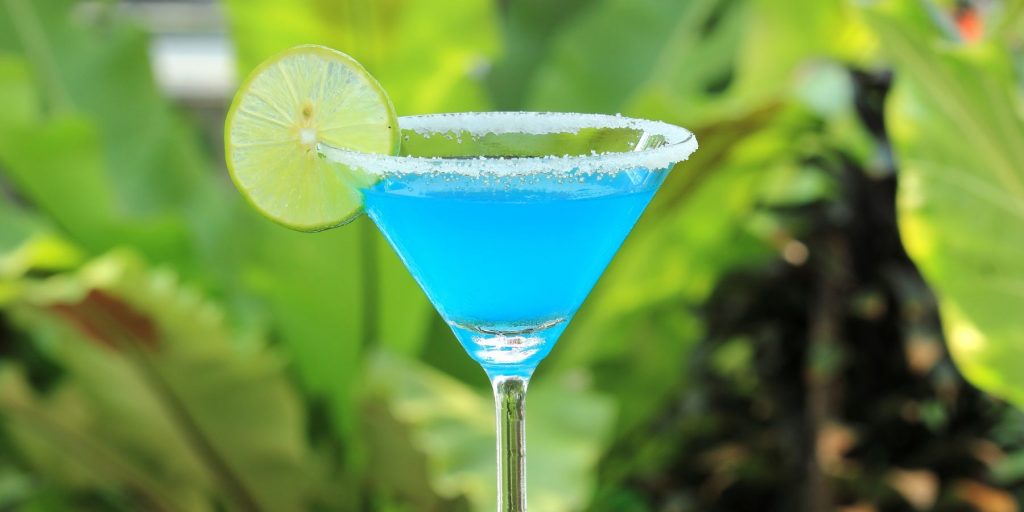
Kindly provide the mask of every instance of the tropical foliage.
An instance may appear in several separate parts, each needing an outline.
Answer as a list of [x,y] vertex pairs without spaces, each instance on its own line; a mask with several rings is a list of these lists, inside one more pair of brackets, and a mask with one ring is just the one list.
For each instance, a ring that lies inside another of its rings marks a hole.
[[[275,51],[300,43],[324,43],[355,55],[384,84],[400,113],[506,109],[617,112],[689,125],[700,137],[701,150],[671,176],[530,388],[530,508],[544,511],[832,510],[1016,510],[1024,484],[1024,418],[998,399],[1024,407],[1024,328],[1024,133],[1020,105],[1024,2],[983,2],[984,11],[943,2],[816,0],[566,0],[432,2],[423,0],[225,0],[221,5],[242,76]],[[5,0],[0,3],[0,510],[282,510],[481,511],[493,509],[493,412],[485,376],[466,356],[371,223],[363,221],[316,236],[289,232],[254,215],[228,183],[210,127],[162,93],[152,77],[145,29],[112,2]]]

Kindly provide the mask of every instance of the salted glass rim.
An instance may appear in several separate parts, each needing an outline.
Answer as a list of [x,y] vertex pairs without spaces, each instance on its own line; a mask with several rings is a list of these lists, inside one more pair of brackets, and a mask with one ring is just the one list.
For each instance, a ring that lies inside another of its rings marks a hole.
[[[445,135],[450,136],[498,134],[532,134],[577,133],[582,129],[605,128],[639,130],[642,134],[638,149],[577,155],[553,155],[508,157],[494,156],[464,157],[390,155],[366,153],[335,147],[322,143],[317,146],[318,153],[329,161],[376,175],[430,174],[445,173],[480,175],[512,176],[543,173],[610,173],[639,168],[655,170],[665,169],[686,160],[698,147],[695,135],[687,129],[669,123],[617,115],[545,112],[467,112],[459,113],[431,114],[399,117],[401,130],[411,130],[422,135]],[[659,135],[665,141],[661,144],[645,147],[648,140]]]

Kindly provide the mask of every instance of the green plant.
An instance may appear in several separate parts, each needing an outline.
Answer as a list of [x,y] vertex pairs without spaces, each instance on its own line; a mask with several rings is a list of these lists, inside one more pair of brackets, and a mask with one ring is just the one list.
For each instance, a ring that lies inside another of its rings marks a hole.
[[1019,80],[1007,42],[1021,14],[1019,2],[1005,5],[1010,14],[989,40],[965,46],[938,29],[923,9],[889,3],[871,11],[870,19],[887,48],[898,73],[896,87],[886,112],[902,174],[899,199],[901,228],[908,250],[939,297],[945,333],[960,370],[978,386],[1024,406],[1024,374],[1018,368],[1024,354],[1024,333],[1016,320],[1024,304],[1021,252],[1024,248],[1024,121],[1015,105],[1019,104]]
[[[689,510],[700,504],[767,506],[766,481],[791,505],[805,488],[781,486],[772,449],[798,445],[803,468],[820,454],[806,439],[787,445],[764,441],[763,399],[804,389],[804,370],[826,376],[813,391],[836,380],[840,368],[871,369],[815,335],[806,347],[793,341],[805,326],[774,294],[850,306],[832,320],[876,312],[881,293],[897,312],[931,312],[925,289],[896,278],[856,292],[811,290],[800,269],[836,270],[815,260],[830,248],[828,232],[868,243],[842,219],[854,209],[850,198],[891,206],[883,193],[855,195],[847,187],[900,179],[900,228],[909,253],[937,294],[951,350],[966,376],[987,390],[1021,404],[1018,340],[1019,285],[1021,134],[1012,48],[1020,48],[1021,1],[996,2],[987,38],[965,45],[936,25],[950,5],[884,1],[868,8],[845,0],[694,0],[469,1],[453,3],[410,0],[226,0],[223,5],[242,76],[266,56],[298,43],[323,43],[351,53],[382,81],[400,114],[501,108],[601,111],[664,119],[694,128],[702,148],[670,178],[549,360],[543,364],[530,395],[531,499],[538,510]],[[314,236],[288,232],[250,212],[231,188],[193,118],[162,95],[150,75],[145,31],[109,2],[0,0],[0,510],[489,510],[493,503],[492,413],[484,377],[461,350],[391,250],[368,221]],[[970,492],[1000,501],[1020,489],[1019,417],[965,388],[941,356],[926,376],[895,369],[885,381],[917,390],[872,388],[872,379],[847,379],[867,433],[903,427],[907,420],[887,407],[911,398],[921,402],[914,428],[931,458],[916,459],[883,442],[871,461],[963,462],[974,487],[950,485],[939,503],[955,507]],[[834,482],[838,497],[909,507],[893,482],[868,470]],[[897,75],[881,121],[882,93],[863,95],[862,82],[890,65]],[[738,501],[710,501],[693,491],[728,477],[739,483]],[[760,355],[776,348],[799,362],[791,373],[773,373]],[[897,259],[877,257],[858,276],[876,276]],[[909,338],[880,330],[895,359]],[[730,465],[723,447],[742,447],[746,464]],[[971,401],[951,407],[941,391],[955,388]],[[896,165],[886,165],[885,127],[889,128]],[[784,419],[804,414],[795,400]],[[897,325],[896,316],[881,315],[878,324]],[[900,258],[900,277],[913,274]]]

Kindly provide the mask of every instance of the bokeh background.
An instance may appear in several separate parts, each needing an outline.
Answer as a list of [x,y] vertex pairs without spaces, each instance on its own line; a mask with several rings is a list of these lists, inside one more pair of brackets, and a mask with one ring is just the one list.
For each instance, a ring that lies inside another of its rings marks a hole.
[[380,79],[400,114],[474,110],[554,110],[628,114],[683,124],[698,134],[702,149],[673,173],[531,386],[529,421],[531,509],[539,512],[1018,511],[1024,486],[1024,401],[1024,130],[1021,115],[1024,2],[892,0],[311,0],[139,1],[1,0],[0,5],[0,511],[493,511],[493,415],[489,386],[368,220],[316,235],[289,232],[250,212],[225,176],[222,143],[223,115],[239,79],[270,54],[299,43],[323,43],[354,55]]

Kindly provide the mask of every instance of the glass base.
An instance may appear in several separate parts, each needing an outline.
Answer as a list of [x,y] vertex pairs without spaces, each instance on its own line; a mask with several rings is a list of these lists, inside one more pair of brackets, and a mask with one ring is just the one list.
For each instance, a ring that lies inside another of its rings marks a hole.
[[501,377],[516,377],[528,379],[533,373],[538,364],[547,356],[568,324],[568,318],[559,318],[552,320],[527,326],[507,325],[469,325],[451,322],[451,328],[468,354],[482,366],[492,380]]

